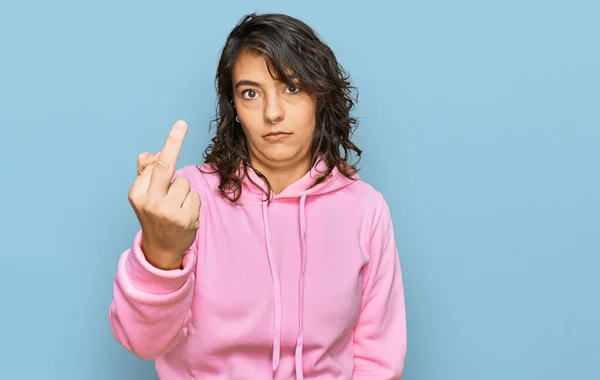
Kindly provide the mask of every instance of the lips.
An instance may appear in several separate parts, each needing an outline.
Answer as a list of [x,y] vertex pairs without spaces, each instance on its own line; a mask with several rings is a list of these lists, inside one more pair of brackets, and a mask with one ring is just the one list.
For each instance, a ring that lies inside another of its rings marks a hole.
[[283,132],[279,131],[274,131],[276,132],[271,132],[265,135],[264,137],[275,136],[284,135],[288,135],[292,133]]
[[263,136],[264,139],[271,142],[279,142],[284,140],[293,133],[282,132],[280,131],[275,131],[267,134]]

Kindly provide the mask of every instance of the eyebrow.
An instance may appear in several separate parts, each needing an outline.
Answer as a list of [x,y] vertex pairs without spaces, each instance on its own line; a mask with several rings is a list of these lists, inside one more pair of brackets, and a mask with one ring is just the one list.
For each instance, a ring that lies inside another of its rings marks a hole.
[[253,81],[247,80],[239,80],[235,85],[236,90],[238,87],[246,85],[247,86],[253,86],[258,87],[262,86],[258,83]]

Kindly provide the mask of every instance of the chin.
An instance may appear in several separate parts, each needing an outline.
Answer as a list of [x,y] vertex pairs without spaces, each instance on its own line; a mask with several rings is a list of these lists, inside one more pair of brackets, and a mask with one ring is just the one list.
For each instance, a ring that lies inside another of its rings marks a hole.
[[261,151],[261,155],[271,162],[276,163],[286,163],[291,161],[298,160],[302,155],[301,150],[292,148],[292,147],[281,145],[279,146],[270,147]]

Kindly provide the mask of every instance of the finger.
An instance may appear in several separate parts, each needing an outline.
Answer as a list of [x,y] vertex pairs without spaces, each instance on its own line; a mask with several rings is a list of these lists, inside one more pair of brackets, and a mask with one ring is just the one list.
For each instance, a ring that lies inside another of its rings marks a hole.
[[146,167],[147,166],[154,163],[158,157],[158,153],[156,154],[151,154],[147,152],[145,152],[139,155],[138,154],[137,163],[137,174],[140,175]]
[[188,180],[181,177],[179,177],[174,180],[169,188],[167,196],[167,201],[177,208],[181,208],[187,196],[190,191],[190,184]]
[[137,215],[139,207],[143,207],[146,202],[147,198],[147,190],[153,167],[153,164],[146,166],[144,171],[139,175],[137,177],[134,182],[130,188],[128,195],[129,202],[133,207]]
[[197,222],[199,218],[199,212],[201,205],[201,199],[199,194],[196,191],[192,190],[187,194],[185,201],[183,203],[182,208],[187,211],[192,213],[191,218],[192,220]]
[[139,175],[136,180],[136,184],[135,184],[137,191],[139,191],[142,193],[146,193],[148,189],[153,170],[155,164],[148,164],[144,169]]
[[174,174],[178,157],[187,131],[187,124],[183,121],[179,119],[173,126],[161,151],[156,160],[150,181],[149,188],[150,193],[165,195],[167,192]]

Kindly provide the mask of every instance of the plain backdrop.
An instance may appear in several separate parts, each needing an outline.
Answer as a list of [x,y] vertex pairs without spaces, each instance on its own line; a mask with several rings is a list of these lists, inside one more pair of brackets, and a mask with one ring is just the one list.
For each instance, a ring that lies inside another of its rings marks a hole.
[[209,124],[215,110],[214,77],[218,55],[229,31],[246,12],[286,12],[312,25],[336,53],[359,90],[357,144],[364,150],[360,176],[384,194],[392,210],[404,275],[408,321],[409,346],[404,380],[591,380],[600,378],[600,129],[600,3],[596,0],[546,1],[329,1],[109,1],[95,2],[57,1],[2,1],[0,8],[0,255],[1,310],[0,315],[0,378],[8,380],[125,380],[156,379],[153,363],[135,358],[113,339],[107,317],[118,256],[129,247],[139,226],[126,198],[128,189],[135,177],[137,153],[159,151],[174,120],[185,119],[191,127],[178,166],[199,162],[210,137]]

